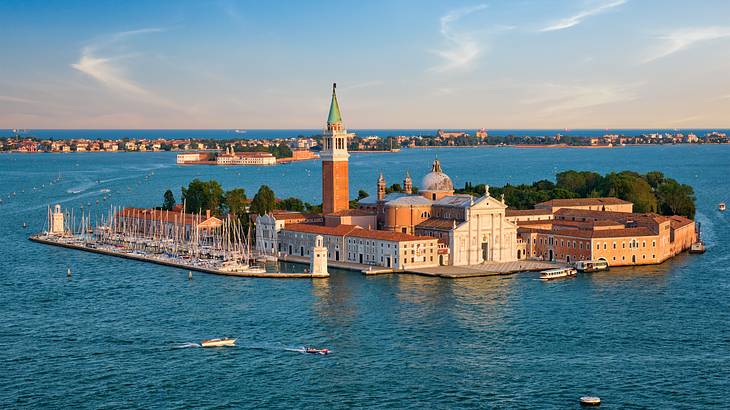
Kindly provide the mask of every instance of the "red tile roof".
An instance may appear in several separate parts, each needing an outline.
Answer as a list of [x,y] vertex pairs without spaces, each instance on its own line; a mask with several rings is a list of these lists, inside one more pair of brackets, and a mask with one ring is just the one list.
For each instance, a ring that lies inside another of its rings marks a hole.
[[553,207],[560,206],[590,206],[611,205],[630,204],[632,203],[615,197],[604,197],[600,198],[584,198],[562,199],[555,199],[536,204],[535,206],[549,206]]
[[677,215],[675,215],[670,217],[670,221],[672,229],[674,229],[681,228],[694,223],[694,221],[685,217]]
[[333,227],[329,227],[321,225],[309,224],[290,224],[285,226],[284,231],[307,233],[323,235],[338,236],[344,236],[349,234],[356,229],[361,229],[354,225],[344,225],[344,224]]
[[512,216],[520,216],[541,215],[551,215],[551,211],[544,209],[527,209],[525,210],[508,208],[505,211],[505,216],[509,217]]
[[340,225],[333,227],[329,227],[321,225],[307,224],[292,224],[286,226],[282,231],[288,231],[323,235],[338,236],[344,236],[400,242],[405,241],[437,240],[429,236],[420,236],[407,234],[398,232],[388,231],[372,230],[364,229],[354,225]]
[[375,215],[375,213],[374,212],[362,209],[346,209],[348,210],[343,210],[336,212],[325,214],[325,216],[366,216]]
[[205,215],[191,214],[179,212],[153,209],[137,208],[124,208],[118,215],[121,217],[159,221],[163,221],[167,223],[172,223],[184,225],[193,225],[202,223],[208,221],[209,218],[214,226],[222,222],[220,219],[214,217],[206,218]]
[[430,218],[414,226],[417,228],[432,229],[449,230],[456,226],[460,224],[460,222],[454,219]]
[[530,232],[548,234],[558,236],[584,238],[598,238],[602,239],[606,238],[637,237],[656,236],[658,235],[646,227],[637,227],[635,228],[612,229],[600,230],[585,230],[581,229],[559,230],[536,229],[520,228],[522,232]]

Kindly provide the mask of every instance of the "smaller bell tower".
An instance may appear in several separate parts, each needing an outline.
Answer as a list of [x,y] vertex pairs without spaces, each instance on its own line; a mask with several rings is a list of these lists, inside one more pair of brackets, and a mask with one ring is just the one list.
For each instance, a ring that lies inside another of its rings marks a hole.
[[381,170],[381,172],[377,182],[377,200],[379,201],[383,201],[385,197],[386,183],[386,182]]
[[328,251],[323,242],[323,238],[320,234],[315,237],[315,244],[311,253],[310,268],[310,272],[313,276],[322,277],[329,277],[327,261]]
[[408,172],[406,172],[406,174],[403,187],[406,194],[412,194],[413,189],[412,180]]

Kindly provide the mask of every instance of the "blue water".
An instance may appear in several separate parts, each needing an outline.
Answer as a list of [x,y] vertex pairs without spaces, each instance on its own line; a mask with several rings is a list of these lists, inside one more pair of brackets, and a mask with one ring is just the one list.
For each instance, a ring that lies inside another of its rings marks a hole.
[[[565,169],[660,171],[696,187],[698,212],[709,251],[701,256],[683,255],[659,266],[626,268],[545,284],[531,274],[458,280],[391,275],[372,277],[335,269],[329,280],[307,281],[241,279],[198,274],[189,282],[186,271],[40,245],[26,241],[27,234],[42,229],[47,204],[60,202],[65,206],[107,207],[102,190],[110,190],[113,204],[147,206],[159,204],[167,187],[176,191],[194,177],[219,179],[226,189],[242,186],[251,195],[260,184],[267,183],[281,196],[296,196],[319,203],[321,170],[317,161],[262,168],[177,167],[172,153],[0,154],[0,245],[3,267],[0,277],[0,408],[236,407],[315,408],[385,407],[578,408],[577,397],[590,393],[603,398],[603,408],[725,408],[730,376],[730,215],[715,211],[718,201],[730,202],[730,146],[654,146],[617,149],[544,149],[488,148],[415,150],[383,154],[356,154],[351,157],[351,193],[364,188],[372,194],[379,169],[390,182],[399,182],[408,169],[418,185],[436,155],[458,186],[467,181],[497,185],[535,181]],[[238,336],[239,347],[227,349],[200,349],[193,345],[206,337]],[[305,344],[331,348],[331,356],[310,356],[295,351]],[[73,278],[66,279],[66,267],[72,268]],[[61,182],[48,185],[61,172]]]
[[[38,130],[24,130],[20,135],[59,139],[84,138],[116,139],[127,138],[141,138],[154,139],[158,138],[177,139],[193,138],[208,139],[228,139],[261,138],[268,139],[318,135],[322,133],[322,129],[254,129],[239,133],[234,130],[216,129],[185,130],[181,129],[172,130],[156,129],[147,130],[133,129],[129,130],[111,129],[88,130],[50,129],[40,129]],[[647,128],[645,129],[501,129],[488,130],[489,135],[498,136],[514,135],[525,136],[554,136],[558,134],[573,136],[601,136],[607,134],[617,134],[631,136],[635,136],[648,133],[693,133],[697,135],[702,135],[714,131],[730,133],[730,129],[677,129]],[[402,135],[436,135],[437,129],[349,129],[360,136],[378,135],[382,137]],[[6,137],[16,135],[11,129],[0,129],[0,137]],[[460,130],[474,134],[476,130],[472,129]]]

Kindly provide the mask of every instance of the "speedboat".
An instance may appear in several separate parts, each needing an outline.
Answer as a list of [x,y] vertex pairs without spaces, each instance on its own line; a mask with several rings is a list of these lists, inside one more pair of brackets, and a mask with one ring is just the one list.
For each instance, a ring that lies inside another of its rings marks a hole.
[[218,347],[235,346],[236,338],[224,338],[222,339],[218,338],[213,339],[207,339],[202,341],[201,344],[202,347]]
[[305,353],[314,354],[326,355],[330,353],[330,351],[329,350],[325,348],[323,349],[319,349],[311,347],[305,347]]
[[718,206],[718,210],[724,212],[726,209],[726,204],[723,202],[721,202]]

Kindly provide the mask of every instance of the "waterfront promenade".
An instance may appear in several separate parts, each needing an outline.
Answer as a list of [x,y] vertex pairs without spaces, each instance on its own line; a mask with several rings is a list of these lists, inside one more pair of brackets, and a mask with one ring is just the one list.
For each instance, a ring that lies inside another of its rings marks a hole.
[[414,274],[424,276],[438,277],[450,279],[454,279],[469,278],[491,276],[506,275],[522,272],[540,271],[553,268],[567,266],[564,264],[553,262],[529,260],[520,260],[511,262],[487,262],[478,265],[458,266],[443,266],[427,268],[420,268],[410,269],[404,273]]
[[78,250],[150,263],[178,268],[192,271],[192,270],[211,274],[252,278],[296,279],[311,279],[326,278],[330,275],[324,275],[305,273],[249,272],[229,272],[198,265],[185,263],[175,259],[159,257],[148,255],[129,253],[107,247],[102,248],[98,247],[90,247],[83,243],[65,242],[53,237],[49,237],[40,234],[31,236],[28,239],[34,242],[71,249]]

